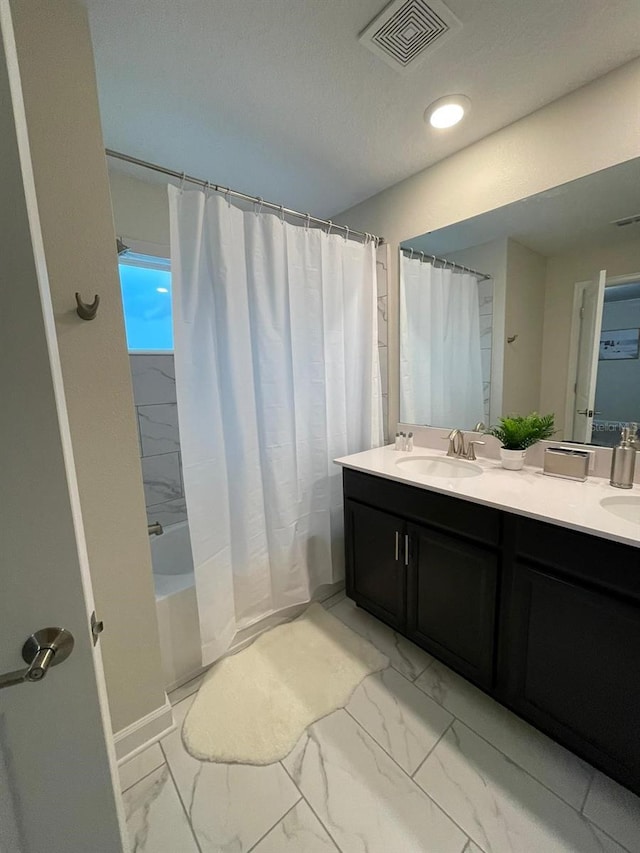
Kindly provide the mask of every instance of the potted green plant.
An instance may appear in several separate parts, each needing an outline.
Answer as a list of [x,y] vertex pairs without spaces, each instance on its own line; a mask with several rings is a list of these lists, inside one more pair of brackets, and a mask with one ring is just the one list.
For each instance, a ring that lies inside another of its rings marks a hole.
[[553,414],[540,416],[535,411],[526,416],[514,415],[499,418],[499,423],[487,430],[486,434],[496,437],[501,443],[500,453],[502,466],[510,470],[519,470],[523,467],[526,450],[538,441],[551,438],[555,431]]

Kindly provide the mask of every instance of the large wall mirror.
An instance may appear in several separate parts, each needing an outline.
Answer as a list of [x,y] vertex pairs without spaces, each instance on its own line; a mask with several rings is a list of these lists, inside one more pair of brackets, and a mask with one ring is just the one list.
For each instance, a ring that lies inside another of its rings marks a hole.
[[400,418],[403,423],[472,429],[481,422],[490,425],[501,415],[554,412],[559,439],[608,446],[617,443],[622,425],[640,421],[640,159],[630,161],[453,225],[402,241],[400,252]]

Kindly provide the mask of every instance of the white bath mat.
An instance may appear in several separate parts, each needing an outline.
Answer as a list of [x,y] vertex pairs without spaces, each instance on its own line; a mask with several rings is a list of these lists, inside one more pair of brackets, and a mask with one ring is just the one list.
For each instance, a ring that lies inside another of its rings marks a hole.
[[217,663],[204,681],[186,718],[183,729],[183,740],[190,754],[201,760],[266,765],[284,758],[292,749],[308,725],[346,704],[354,690],[366,676],[387,666],[389,660],[373,646],[316,603],[295,621],[277,627],[258,638],[250,647]]

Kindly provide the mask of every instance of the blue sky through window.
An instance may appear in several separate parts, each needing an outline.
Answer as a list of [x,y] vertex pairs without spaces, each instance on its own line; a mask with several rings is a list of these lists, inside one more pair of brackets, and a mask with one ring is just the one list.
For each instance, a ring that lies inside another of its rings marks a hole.
[[165,263],[136,265],[132,259],[119,263],[120,276],[128,351],[150,350],[163,351],[173,351],[171,274]]

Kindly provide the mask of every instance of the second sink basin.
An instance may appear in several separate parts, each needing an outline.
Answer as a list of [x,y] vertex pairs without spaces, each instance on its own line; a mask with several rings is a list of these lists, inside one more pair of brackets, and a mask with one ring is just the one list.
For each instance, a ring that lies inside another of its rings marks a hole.
[[603,498],[600,502],[601,506],[606,510],[614,515],[625,520],[633,522],[640,525],[640,496],[625,495]]
[[483,473],[483,469],[479,466],[466,460],[437,456],[420,456],[405,457],[397,460],[396,464],[407,474],[450,478],[465,478],[477,476]]

